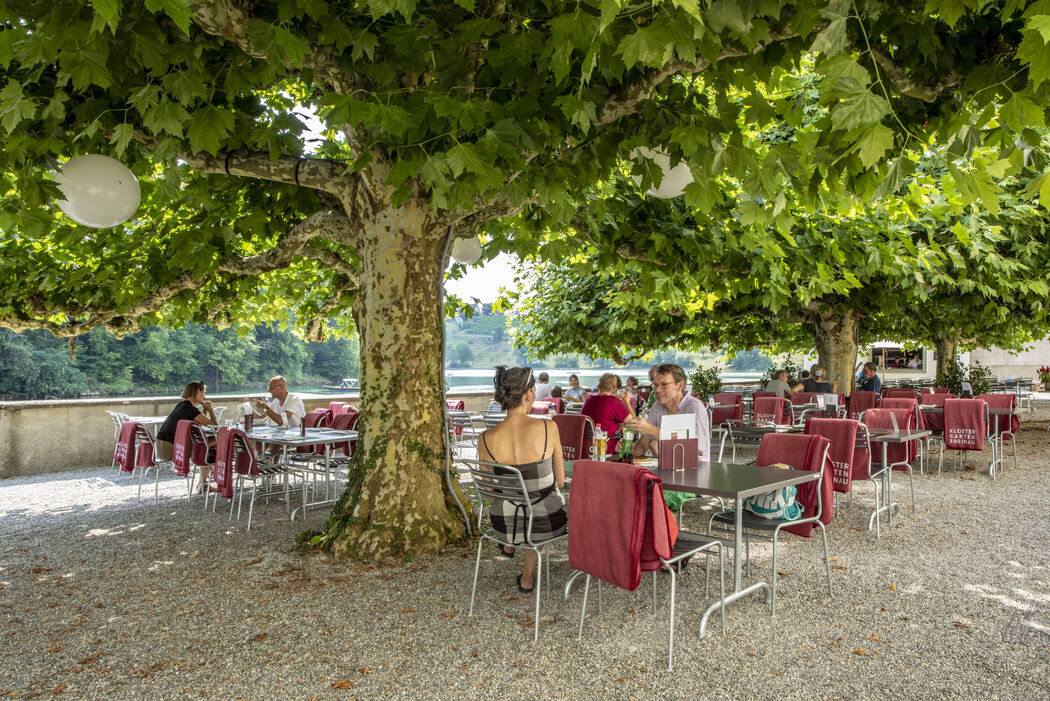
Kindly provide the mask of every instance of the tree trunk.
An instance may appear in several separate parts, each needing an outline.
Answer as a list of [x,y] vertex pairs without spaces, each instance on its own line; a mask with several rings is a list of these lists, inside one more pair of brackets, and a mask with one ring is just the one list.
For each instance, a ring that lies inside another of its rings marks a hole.
[[825,368],[828,374],[828,382],[837,383],[838,392],[849,395],[854,387],[854,371],[858,347],[858,329],[859,311],[851,309],[841,314],[830,307],[822,307],[818,310],[809,312],[807,316],[813,325],[815,345],[818,356],[818,363]]
[[362,420],[359,424],[360,441],[351,466],[348,486],[329,519],[324,537],[336,556],[374,560],[392,556],[434,554],[450,539],[464,535],[464,523],[444,487],[445,434],[442,389],[443,314],[440,303],[444,233],[428,226],[425,208],[412,200],[396,209],[387,209],[366,226],[359,249],[360,271],[357,310],[360,338]]
[[936,377],[941,377],[945,375],[948,369],[956,360],[958,344],[959,340],[957,336],[942,336],[933,338],[937,357],[936,373]]

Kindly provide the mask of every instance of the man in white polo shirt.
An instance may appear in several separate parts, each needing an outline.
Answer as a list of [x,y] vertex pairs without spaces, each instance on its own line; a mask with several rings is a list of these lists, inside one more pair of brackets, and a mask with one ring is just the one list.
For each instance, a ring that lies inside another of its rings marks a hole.
[[288,392],[286,380],[281,376],[275,376],[269,382],[268,388],[271,398],[268,402],[262,399],[257,399],[255,416],[261,418],[268,418],[279,426],[299,426],[305,416],[305,410],[302,400],[296,395]]

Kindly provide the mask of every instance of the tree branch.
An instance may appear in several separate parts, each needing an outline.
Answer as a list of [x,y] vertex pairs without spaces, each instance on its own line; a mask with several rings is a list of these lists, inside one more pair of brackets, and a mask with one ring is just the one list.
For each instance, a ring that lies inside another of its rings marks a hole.
[[266,153],[239,154],[235,153],[214,155],[193,153],[180,153],[177,157],[198,172],[243,176],[303,186],[329,193],[338,197],[344,194],[341,186],[347,177],[357,180],[353,175],[348,176],[346,164],[326,160],[281,156],[276,162]]
[[895,63],[891,57],[879,47],[873,46],[869,49],[874,59],[889,80],[901,94],[929,103],[935,103],[942,94],[961,85],[965,76],[953,69],[949,73],[947,78],[934,80],[924,85],[916,83],[907,76],[905,70]]
[[[230,0],[189,0],[188,5],[202,31],[208,34],[222,37],[234,44],[251,57],[261,59],[269,58],[264,52],[257,48],[246,30],[248,23],[253,19],[249,9],[255,4]],[[356,85],[351,73],[343,67],[341,56],[330,49],[310,42],[311,49],[305,56],[303,64],[331,82],[332,91],[342,94],[350,94]],[[283,66],[289,72],[297,75],[299,67],[286,61]]]

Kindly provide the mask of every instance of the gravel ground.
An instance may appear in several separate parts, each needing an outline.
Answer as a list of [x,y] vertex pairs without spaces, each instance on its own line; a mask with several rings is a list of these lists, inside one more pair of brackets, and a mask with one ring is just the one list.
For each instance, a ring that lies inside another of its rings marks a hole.
[[[870,483],[857,486],[851,507],[840,507],[829,530],[834,597],[827,594],[820,542],[789,536],[782,545],[777,617],[772,619],[759,594],[729,606],[725,636],[714,618],[706,640],[695,638],[704,606],[702,562],[691,567],[679,590],[674,673],[666,671],[667,577],[660,578],[660,615],[652,617],[650,578],[634,594],[606,587],[603,613],[591,606],[583,639],[575,640],[582,586],[565,602],[559,592],[569,571],[564,544],[553,552],[555,593],[544,600],[539,644],[532,643],[532,598],[515,590],[521,559],[503,560],[485,547],[476,616],[467,615],[476,542],[450,546],[441,556],[365,566],[296,552],[295,534],[324,521],[324,509],[291,524],[278,503],[258,509],[250,532],[224,514],[204,513],[200,498],[186,499],[182,480],[162,479],[160,505],[138,500],[129,477],[106,468],[0,481],[0,698],[68,697],[285,699],[650,697],[759,698],[1050,698],[1050,434],[1045,430],[1050,408],[1025,417],[1018,440],[1019,466],[993,482],[983,470],[915,478],[919,512],[911,514],[905,475],[895,475],[895,493],[903,512],[878,540],[865,527],[874,496]],[[770,578],[769,546],[756,546],[750,580]],[[685,527],[699,528],[702,517],[693,501],[686,508]]]

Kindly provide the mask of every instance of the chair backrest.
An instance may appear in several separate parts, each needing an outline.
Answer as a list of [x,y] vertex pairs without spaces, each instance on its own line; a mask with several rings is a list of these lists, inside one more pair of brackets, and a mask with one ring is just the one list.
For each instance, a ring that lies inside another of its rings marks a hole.
[[550,409],[552,405],[549,401],[543,400],[534,402],[529,412],[531,415],[546,415],[550,413]]
[[954,450],[983,450],[988,431],[987,410],[987,403],[980,399],[949,399],[944,402],[944,440],[946,448]]
[[[915,412],[909,409],[887,408],[868,409],[863,415],[861,419],[870,431],[885,430],[892,430],[894,426],[894,420],[891,416],[895,417],[897,428],[901,430],[910,430],[916,428],[916,421]],[[903,469],[903,463],[909,464],[915,459],[917,452],[917,441],[913,440],[905,443],[891,444],[886,447],[886,459],[891,464],[901,466],[894,469]],[[870,458],[872,463],[881,464],[883,455],[881,447],[874,450]]]
[[462,460],[469,470],[477,499],[478,530],[483,533],[491,531],[490,527],[485,524],[484,515],[486,502],[505,501],[514,509],[514,527],[517,528],[518,519],[517,514],[522,513],[524,533],[513,532],[510,539],[514,542],[532,544],[531,535],[533,520],[533,505],[523,478],[519,470],[514,467],[498,463],[473,460]]
[[232,461],[234,469],[237,474],[248,475],[259,475],[258,463],[254,449],[246,434],[243,430],[237,428],[233,428],[231,434]]
[[651,392],[651,389],[641,389],[638,393],[639,398],[641,403],[647,402]]
[[830,523],[833,517],[834,502],[833,491],[833,468],[828,453],[831,442],[824,436],[781,433],[770,433],[763,437],[756,459],[756,466],[767,466],[778,463],[786,463],[795,469],[821,473],[820,479],[797,486],[796,501],[803,509],[801,523],[783,529],[804,537],[810,537],[814,526],[811,519],[815,519],[826,525]]
[[120,439],[120,430],[123,425],[130,417],[126,414],[106,410],[106,412],[110,417],[113,422],[115,427],[114,436],[114,440]]
[[[1016,409],[1017,394],[1011,393],[988,393],[978,395],[977,399],[984,400],[990,409],[1007,409],[1012,411]],[[1019,430],[1019,417],[1015,415],[990,415],[989,419],[992,433],[996,435],[1006,432],[1015,433]]]
[[870,479],[871,457],[870,435],[866,425],[858,422],[856,439],[852,461],[851,480]]
[[842,493],[849,493],[853,472],[853,464],[855,456],[858,421],[850,419],[816,418],[810,418],[806,423],[804,434],[823,436],[831,442],[828,454],[833,466],[833,490]]
[[179,475],[184,477],[188,475],[192,465],[206,465],[208,445],[202,426],[194,420],[183,419],[177,422],[174,438],[172,463],[174,471]]
[[120,466],[121,471],[128,472],[133,472],[135,467],[151,467],[157,464],[154,458],[156,453],[155,449],[154,438],[141,423],[127,420],[123,422],[114,452],[113,458]]
[[564,409],[564,403],[562,397],[550,397],[545,400],[551,404],[555,407],[555,413],[563,413]]
[[350,405],[344,402],[333,401],[329,403],[328,408],[333,417],[341,414],[348,413],[351,409]]
[[214,469],[212,475],[217,487],[219,495],[228,499],[232,498],[234,475],[233,467],[234,463],[233,444],[233,428],[225,426],[218,428],[216,442],[216,456]]
[[927,406],[936,407],[940,407],[942,412],[922,412],[923,418],[926,428],[937,434],[942,434],[944,429],[943,405],[946,399],[954,399],[955,395],[949,392],[939,393],[930,393],[922,395],[922,403]]
[[451,410],[461,411],[465,410],[465,401],[461,399],[459,400],[450,400],[446,399],[446,409]]
[[450,409],[446,411],[449,430],[451,435],[458,436],[462,435],[465,430],[469,429],[473,429],[473,422],[469,413],[464,410],[454,410]]
[[328,426],[332,417],[331,410],[320,408],[312,410],[305,415],[303,422],[307,428],[315,428]]
[[917,402],[920,398],[919,393],[912,389],[908,388],[887,388],[883,390],[883,398],[908,398],[915,399]]
[[790,397],[790,400],[793,405],[799,405],[811,403],[817,401],[813,398],[822,393],[801,391],[794,394]]
[[593,440],[594,425],[591,418],[583,415],[563,414],[555,414],[552,419],[558,427],[564,460],[579,460],[586,459],[589,455],[589,450]]
[[785,398],[773,396],[766,396],[754,399],[752,416],[755,421],[771,422],[782,425],[791,422],[789,403]]
[[[330,428],[333,430],[356,430],[360,418],[360,414],[356,413],[344,414],[334,417]],[[358,445],[358,439],[336,443],[332,445],[333,452],[341,449],[345,456],[351,456]]]
[[739,420],[743,419],[743,411],[742,394],[736,393],[719,393],[714,396],[714,403],[722,405],[733,405],[728,408],[720,408],[712,409],[711,420],[711,426],[715,427],[728,420]]
[[904,398],[891,397],[887,398],[880,398],[877,402],[876,408],[899,409],[911,410],[915,416],[915,427],[920,430],[925,430],[926,427],[923,415],[919,407],[918,400],[913,398]]
[[950,392],[950,388],[946,387],[933,387],[933,393],[937,394],[944,393],[948,393]]
[[778,394],[774,392],[760,391],[756,391],[752,393],[752,399],[757,400],[761,398],[778,397]]
[[871,408],[875,408],[878,395],[876,392],[866,391],[853,391],[849,398],[849,411],[848,418],[856,420],[859,420],[862,413]]
[[581,403],[577,403],[566,403],[564,414],[580,415],[582,411],[583,406]]
[[572,492],[572,507],[569,511],[569,567],[631,591],[639,586],[642,571],[653,571],[661,566],[659,558],[669,559],[677,530],[664,502],[660,479],[648,470],[627,464],[581,460],[574,465]]

